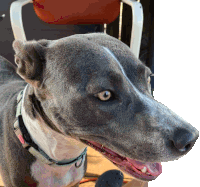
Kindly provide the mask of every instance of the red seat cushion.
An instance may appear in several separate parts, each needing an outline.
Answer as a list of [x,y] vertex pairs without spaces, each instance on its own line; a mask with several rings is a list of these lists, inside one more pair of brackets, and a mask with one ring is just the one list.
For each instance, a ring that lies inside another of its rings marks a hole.
[[109,23],[115,20],[119,14],[120,10],[120,0],[33,0],[33,3],[34,9],[38,17],[42,20],[47,23],[54,24],[100,24]]

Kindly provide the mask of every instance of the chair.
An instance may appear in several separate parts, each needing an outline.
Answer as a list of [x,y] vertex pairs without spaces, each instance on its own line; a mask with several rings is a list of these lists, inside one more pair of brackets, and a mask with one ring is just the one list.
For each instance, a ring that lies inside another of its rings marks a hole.
[[[49,10],[45,11],[44,4],[45,3],[45,7],[49,7],[52,11],[58,9],[56,6],[61,5],[65,0],[57,0],[55,1],[61,3],[52,8],[52,3],[51,5],[52,0],[17,0],[12,3],[10,9],[10,14],[11,24],[14,36],[15,39],[19,39],[25,41],[26,37],[23,25],[22,16],[22,7],[29,3],[33,3],[34,8],[35,12],[40,19],[50,24],[81,24],[85,23],[90,24],[100,24],[105,23],[107,24],[111,22],[118,16],[119,12],[120,4],[120,0],[100,0],[102,1],[97,0],[96,2],[104,2],[103,5],[96,4],[95,6],[90,6],[94,0],[83,1],[81,0],[77,0],[77,7],[80,6],[80,2],[88,3],[88,9],[86,12],[79,10],[80,13],[85,13],[85,17],[81,15],[81,20],[80,18],[78,23],[77,20],[76,7],[74,7],[74,14],[69,8],[71,15],[66,15],[64,18],[66,19],[59,19],[53,16]],[[137,58],[139,57],[140,48],[142,35],[143,23],[143,11],[142,6],[140,2],[135,0],[122,0],[122,2],[130,6],[132,10],[132,27],[130,44],[130,48]],[[91,14],[99,11],[93,11],[98,9],[100,9],[104,11],[100,11],[99,14]],[[111,13],[113,14],[105,14],[105,10]],[[73,15],[75,16],[75,19],[73,21]],[[111,3],[105,3],[109,1]],[[115,11],[111,10],[114,8]],[[56,12],[59,13],[59,11]]]

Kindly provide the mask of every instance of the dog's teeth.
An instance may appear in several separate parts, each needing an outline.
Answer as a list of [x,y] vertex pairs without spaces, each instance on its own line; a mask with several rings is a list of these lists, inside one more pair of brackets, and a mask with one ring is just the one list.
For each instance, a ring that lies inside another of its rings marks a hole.
[[145,166],[144,168],[140,170],[144,173],[146,173],[147,169]]

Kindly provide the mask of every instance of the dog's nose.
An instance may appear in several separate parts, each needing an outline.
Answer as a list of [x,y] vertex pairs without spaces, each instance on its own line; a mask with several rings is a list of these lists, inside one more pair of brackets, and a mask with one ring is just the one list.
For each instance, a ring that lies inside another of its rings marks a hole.
[[188,152],[193,146],[195,142],[198,138],[199,136],[199,132],[195,129],[194,131],[190,132],[189,130],[185,129],[177,129],[173,135],[173,137],[171,139],[174,145],[178,151],[183,152]]

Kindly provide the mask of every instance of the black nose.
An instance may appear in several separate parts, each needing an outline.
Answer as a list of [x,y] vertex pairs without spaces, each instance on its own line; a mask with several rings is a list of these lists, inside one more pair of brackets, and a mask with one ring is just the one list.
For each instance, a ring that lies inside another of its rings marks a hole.
[[174,145],[178,151],[183,152],[188,152],[193,146],[195,142],[198,138],[199,137],[199,133],[196,129],[193,131],[192,132],[186,129],[177,129],[174,133],[172,138],[171,139]]

